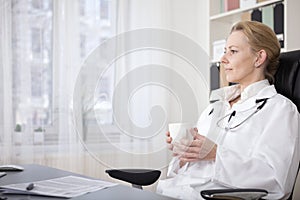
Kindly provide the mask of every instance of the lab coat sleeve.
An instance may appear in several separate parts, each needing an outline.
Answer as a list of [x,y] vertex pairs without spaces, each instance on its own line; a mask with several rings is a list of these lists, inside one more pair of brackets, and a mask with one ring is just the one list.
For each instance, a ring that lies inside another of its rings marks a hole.
[[251,188],[257,188],[266,189],[271,195],[275,194],[274,198],[281,198],[285,195],[289,195],[293,187],[294,181],[297,173],[299,160],[299,114],[296,107],[287,100],[271,104],[271,100],[268,106],[261,110],[263,119],[261,119],[262,132],[253,147],[251,154],[243,154],[225,145],[218,145],[217,154],[216,156],[214,181],[230,187]]
[[182,172],[186,171],[187,167],[188,167],[188,163],[187,163],[181,167],[180,166],[180,159],[179,161],[178,157],[173,157],[170,163],[168,168],[167,177],[175,177],[178,173],[182,173]]

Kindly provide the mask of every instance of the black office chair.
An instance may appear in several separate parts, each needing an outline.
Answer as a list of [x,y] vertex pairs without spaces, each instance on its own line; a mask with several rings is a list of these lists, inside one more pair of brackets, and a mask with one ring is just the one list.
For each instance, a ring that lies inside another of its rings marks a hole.
[[[281,53],[278,71],[276,72],[275,79],[275,86],[278,92],[283,95],[292,100],[296,105],[300,112],[300,50],[295,51]],[[160,175],[160,171],[156,170],[126,169],[125,170],[119,169],[105,171],[112,177],[128,182],[132,183],[135,187],[142,188],[143,185],[148,185],[154,183],[158,179]],[[201,191],[202,197],[206,199],[241,199],[239,200],[259,199],[268,194],[267,190],[259,189],[243,188],[245,189],[227,189],[207,190]],[[288,200],[292,200],[293,192],[292,192]],[[149,180],[149,183],[144,181]]]

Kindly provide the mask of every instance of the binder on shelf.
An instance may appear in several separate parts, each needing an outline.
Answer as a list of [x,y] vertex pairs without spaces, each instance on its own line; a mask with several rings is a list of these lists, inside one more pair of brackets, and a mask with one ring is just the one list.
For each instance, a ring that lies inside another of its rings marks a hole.
[[223,13],[225,11],[224,4],[224,0],[219,0],[220,2],[219,1],[220,8],[220,12],[218,13]]
[[284,31],[284,6],[281,2],[280,4],[276,4],[274,8],[274,30],[276,34],[282,34]]
[[268,6],[266,6],[262,8],[262,22],[267,25],[271,28],[273,29],[274,27],[274,15],[273,10],[274,10],[272,5]]
[[279,40],[281,47],[284,48],[284,15],[284,4],[282,3],[278,3],[280,4],[276,4],[274,8],[274,32],[276,33],[277,37]]
[[262,11],[259,9],[254,9],[251,14],[251,20],[254,21],[262,22]]
[[211,62],[210,71],[210,91],[220,88],[220,81],[219,62],[213,62],[212,64]]

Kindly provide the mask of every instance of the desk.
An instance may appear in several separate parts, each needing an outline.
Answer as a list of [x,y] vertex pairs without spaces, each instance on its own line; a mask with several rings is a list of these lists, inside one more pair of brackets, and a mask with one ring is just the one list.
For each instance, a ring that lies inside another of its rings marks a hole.
[[[148,191],[141,190],[133,188],[123,185],[119,185],[101,190],[83,195],[72,199],[81,200],[95,200],[99,199],[110,200],[119,200],[123,199],[138,200],[171,200],[172,198],[167,197]],[[24,171],[20,172],[7,172],[7,175],[1,178],[0,179],[0,186],[16,183],[29,182],[39,181],[47,179],[51,179],[65,176],[72,175],[83,177],[85,176],[66,171],[61,170],[49,167],[38,165],[24,165]],[[24,200],[28,199],[52,200],[57,199],[62,200],[62,198],[46,197],[39,196],[21,195],[4,195],[10,200]]]

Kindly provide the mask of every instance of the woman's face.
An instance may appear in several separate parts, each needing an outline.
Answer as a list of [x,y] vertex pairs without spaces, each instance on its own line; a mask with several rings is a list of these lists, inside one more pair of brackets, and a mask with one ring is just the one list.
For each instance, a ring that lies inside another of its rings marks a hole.
[[244,87],[250,84],[260,80],[264,80],[264,72],[259,68],[254,65],[257,60],[257,56],[251,49],[251,47],[248,42],[246,37],[242,31],[233,31],[229,36],[226,43],[224,55],[221,59],[221,63],[223,64],[226,78],[228,82],[239,83]]

